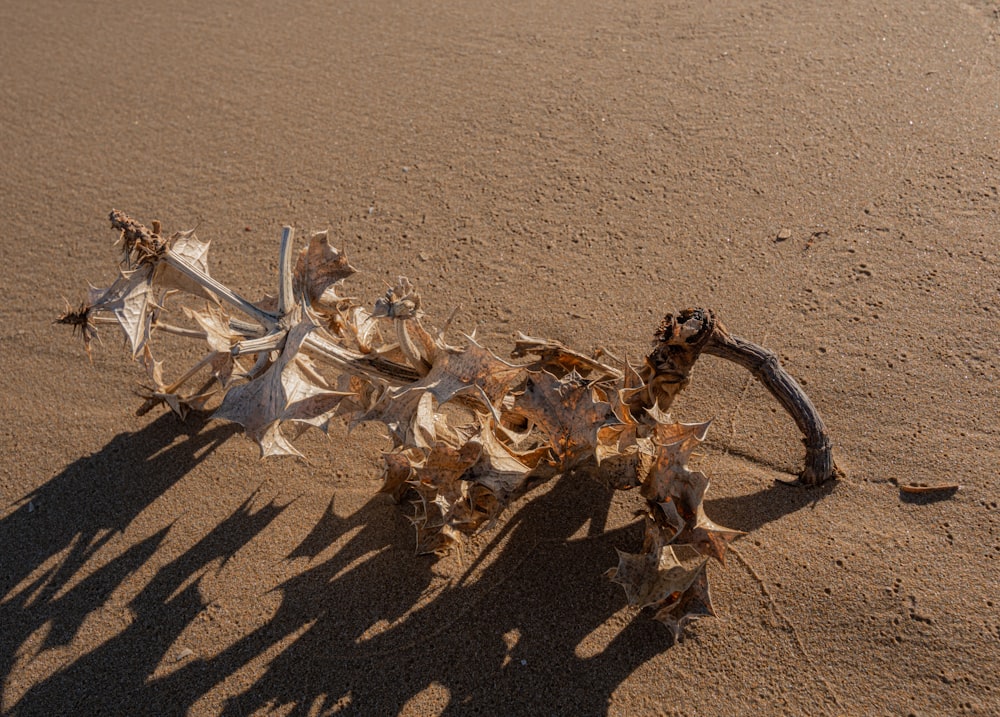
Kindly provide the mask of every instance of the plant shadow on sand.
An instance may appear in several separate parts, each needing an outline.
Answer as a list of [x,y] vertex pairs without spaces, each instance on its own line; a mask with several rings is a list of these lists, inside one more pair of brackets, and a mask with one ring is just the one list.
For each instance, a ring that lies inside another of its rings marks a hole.
[[[0,667],[7,683],[28,638],[44,629],[44,636],[31,653],[71,644],[89,614],[100,609],[114,591],[155,553],[169,531],[168,527],[135,544],[96,570],[84,570],[87,563],[149,506],[219,445],[237,432],[233,426],[219,425],[206,429],[204,418],[193,415],[183,425],[167,414],[136,433],[121,433],[97,453],[77,460],[45,484],[20,500],[20,506],[0,521],[0,545],[6,546],[0,559]],[[101,665],[91,675],[69,682],[58,675],[74,671],[79,662],[69,664],[45,684],[35,686],[14,710],[36,713],[78,713],[87,703],[88,690],[113,694],[128,684],[120,670],[132,670],[136,665]],[[252,535],[253,522],[233,519],[242,524],[215,542],[216,555],[234,551]],[[186,577],[199,568],[189,560],[173,569]],[[51,695],[37,704],[34,695],[42,691]],[[144,652],[140,646],[133,655],[141,660]],[[161,615],[169,623],[172,612],[168,610]],[[105,679],[121,685],[117,689]]]
[[[195,711],[241,715],[281,708],[283,714],[349,713],[396,714],[430,686],[445,690],[443,714],[603,714],[615,689],[642,664],[671,646],[669,631],[644,614],[630,620],[605,644],[594,645],[592,634],[624,605],[624,594],[601,573],[616,562],[615,549],[636,549],[643,539],[639,523],[604,532],[611,492],[594,480],[566,477],[504,517],[482,554],[468,557],[470,577],[441,587],[432,570],[434,558],[411,555],[412,533],[404,515],[379,494],[349,517],[339,517],[331,505],[319,523],[306,529],[289,558],[310,558],[304,569],[277,587],[281,601],[273,617],[212,656],[177,660],[175,641],[208,607],[198,589],[199,576],[212,561],[231,558],[285,509],[273,502],[254,509],[254,495],[188,550],[164,566],[127,603],[135,619],[105,643],[69,661],[29,689],[16,703],[5,702],[11,714],[184,714],[224,680],[226,696],[198,705]],[[79,460],[28,497],[0,525],[2,545],[24,547],[3,556],[0,659],[7,682],[23,652],[70,644],[88,616],[101,609],[111,594],[155,553],[169,532],[169,527],[131,546],[114,559],[80,579],[89,558],[237,429],[191,417],[183,427],[166,415],[137,433],[117,436],[98,454]],[[787,498],[776,501],[769,491],[719,502],[714,517],[747,531],[816,500],[812,492],[781,487]],[[318,557],[349,534],[332,557]],[[41,645],[25,645],[45,630]],[[177,663],[170,671],[157,670],[164,662]],[[28,516],[29,501],[40,513]]]

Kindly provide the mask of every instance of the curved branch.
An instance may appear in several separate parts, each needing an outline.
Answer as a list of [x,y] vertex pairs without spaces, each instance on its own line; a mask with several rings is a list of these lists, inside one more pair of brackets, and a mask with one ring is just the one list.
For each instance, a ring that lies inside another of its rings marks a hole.
[[745,368],[774,396],[793,419],[804,437],[803,442],[806,448],[805,467],[798,477],[802,483],[808,485],[818,485],[842,474],[834,462],[830,437],[823,421],[811,400],[795,379],[786,372],[779,362],[776,354],[754,343],[730,334],[721,322],[716,321],[711,337],[705,345],[704,352],[736,363]]
[[731,361],[747,369],[778,401],[795,422],[804,437],[803,442],[806,448],[805,467],[798,477],[804,485],[817,485],[842,475],[834,462],[830,437],[817,409],[799,384],[783,369],[774,353],[745,339],[731,335],[723,324],[709,310],[689,309],[665,318],[656,335],[657,344],[646,360],[642,375],[648,387],[647,393],[632,400],[649,407],[655,406],[666,411],[676,396],[689,383],[689,374],[699,355],[705,353]]

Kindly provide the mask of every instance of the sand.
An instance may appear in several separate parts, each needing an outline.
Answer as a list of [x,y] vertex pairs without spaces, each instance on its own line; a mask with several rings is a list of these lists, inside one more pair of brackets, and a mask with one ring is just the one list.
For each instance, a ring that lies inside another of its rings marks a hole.
[[[40,2],[0,6],[0,341],[0,452],[0,698],[4,714],[723,715],[984,715],[1000,713],[1000,548],[997,319],[1000,312],[1000,12],[995,2],[616,2],[406,3]],[[363,272],[350,286],[370,302],[400,273],[418,283],[432,324],[461,307],[454,324],[503,355],[517,330],[640,358],[662,314],[693,305],[712,308],[734,332],[769,347],[806,388],[830,428],[844,479],[818,490],[787,487],[803,456],[793,423],[745,371],[706,356],[673,411],[677,419],[714,421],[697,466],[713,479],[705,508],[715,521],[747,532],[724,565],[709,567],[718,617],[698,621],[679,644],[647,613],[635,614],[603,572],[642,540],[635,495],[609,493],[596,482],[555,482],[514,507],[497,528],[441,559],[415,556],[407,510],[376,494],[385,434],[376,425],[301,437],[307,460],[267,459],[233,425],[161,412],[135,417],[141,373],[110,329],[89,363],[80,342],[52,319],[113,275],[111,208],[211,239],[213,275],[252,297],[274,288],[280,226],[328,230]],[[960,483],[955,494],[909,495],[900,483]]]

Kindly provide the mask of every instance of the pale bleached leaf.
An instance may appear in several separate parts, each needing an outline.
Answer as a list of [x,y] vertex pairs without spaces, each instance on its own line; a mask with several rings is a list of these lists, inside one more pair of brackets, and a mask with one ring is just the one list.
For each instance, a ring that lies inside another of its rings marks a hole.
[[497,499],[501,507],[505,506],[514,498],[523,493],[526,480],[543,455],[540,451],[524,457],[524,461],[507,446],[499,440],[491,426],[491,417],[480,415],[481,431],[476,438],[482,447],[479,461],[470,469],[470,478],[475,480],[477,484],[487,487]]
[[214,391],[205,391],[193,394],[186,394],[181,391],[179,385],[167,385],[163,378],[163,362],[154,359],[148,344],[143,347],[142,358],[151,385],[140,388],[139,392],[147,401],[136,411],[136,415],[143,415],[159,404],[163,404],[183,420],[191,410],[203,410],[207,402],[213,396]]
[[368,353],[372,352],[379,337],[379,319],[375,317],[366,309],[360,306],[353,306],[345,312],[344,319],[345,323],[362,353]]
[[[352,424],[362,423],[370,421],[380,421],[388,428],[396,446],[411,446],[426,447],[433,439],[434,420],[428,413],[433,413],[433,396],[424,390],[407,387],[402,389],[388,389],[382,393],[374,405],[353,419]],[[428,437],[428,428],[431,433]]]
[[356,271],[349,263],[344,255],[329,243],[328,233],[324,231],[312,234],[309,245],[300,252],[293,275],[296,294],[304,295],[311,304],[335,303],[337,298],[334,287]]
[[151,328],[152,313],[156,308],[150,281],[153,268],[153,264],[144,264],[133,270],[123,272],[113,284],[102,292],[92,291],[96,299],[92,305],[92,310],[109,312],[114,315],[130,345],[133,359],[138,358],[149,337]]
[[490,407],[504,396],[512,384],[516,383],[523,374],[522,369],[500,360],[483,347],[474,343],[465,349],[441,351],[427,374],[418,381],[399,388],[390,389],[384,393],[376,405],[356,420],[360,422],[375,420],[385,423],[399,443],[405,445],[428,445],[429,426],[433,426],[433,421],[428,422],[428,415],[440,406],[460,396],[469,398]]
[[[192,230],[176,233],[167,241],[168,251],[208,277],[209,274],[208,255],[210,240],[200,240]],[[186,274],[178,270],[165,261],[158,261],[151,282],[157,289],[178,290],[215,302],[219,301],[214,293]]]
[[186,316],[194,320],[205,333],[207,342],[212,349],[219,352],[230,352],[234,344],[245,337],[231,329],[229,316],[219,308],[214,306],[206,306],[203,310],[193,310],[187,307],[183,309]]
[[277,358],[263,374],[248,383],[230,388],[214,417],[240,423],[248,435],[260,444],[262,456],[274,455],[299,454],[280,432],[280,422],[287,421],[321,422],[334,411],[345,394],[316,386],[310,381],[297,362],[297,354],[305,338],[315,327],[311,321],[302,321],[289,331],[283,348]]
[[185,315],[194,320],[205,333],[208,345],[216,354],[212,361],[213,373],[223,386],[228,386],[234,372],[238,368],[238,364],[232,353],[232,346],[245,337],[230,328],[230,317],[218,307],[210,305],[201,310],[193,310],[187,307],[183,308]]

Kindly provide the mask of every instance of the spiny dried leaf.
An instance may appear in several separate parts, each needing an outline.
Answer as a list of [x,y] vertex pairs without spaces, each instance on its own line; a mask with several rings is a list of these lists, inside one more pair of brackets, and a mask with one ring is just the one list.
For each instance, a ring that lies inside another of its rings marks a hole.
[[597,441],[595,447],[595,458],[599,466],[604,461],[612,457],[635,453],[638,449],[638,441],[637,426],[633,423],[621,423],[603,426],[597,432]]
[[227,386],[239,364],[232,354],[232,347],[244,337],[230,328],[230,318],[219,307],[208,306],[197,312],[187,307],[182,307],[185,315],[194,320],[205,333],[207,343],[212,350],[216,352],[216,356],[212,362],[213,373],[223,386]]
[[417,535],[415,551],[417,555],[442,555],[446,554],[459,537],[455,530],[442,522],[443,518],[439,514],[432,517],[426,517],[422,519],[413,519],[413,524],[416,530]]
[[382,476],[383,484],[379,492],[391,495],[396,502],[400,501],[409,487],[409,482],[413,477],[414,471],[413,464],[416,459],[407,452],[393,452],[382,454],[385,463]]
[[324,231],[312,234],[308,247],[300,252],[294,271],[294,285],[296,294],[305,295],[311,305],[315,306],[322,304],[335,305],[338,298],[335,291],[335,286],[356,272],[345,256],[329,243],[328,232]]
[[685,462],[697,446],[704,438],[708,423],[702,424],[683,424],[657,425],[653,438],[656,448],[655,459],[641,490],[643,494],[650,502],[662,504],[669,501],[684,523],[684,529],[675,537],[678,542],[691,544],[702,554],[713,557],[724,563],[726,545],[744,533],[715,524],[706,516],[703,505],[704,496],[709,486],[709,479],[703,473],[689,470]]
[[684,462],[704,439],[712,421],[697,423],[678,423],[666,421],[657,424],[654,428],[651,436],[654,442],[660,445],[678,445],[678,456]]
[[706,571],[702,569],[691,584],[683,593],[676,602],[666,605],[658,610],[654,617],[670,629],[676,642],[682,638],[686,626],[691,622],[706,616],[712,616],[716,614],[712,605],[708,581]]
[[522,358],[529,355],[537,356],[536,361],[526,367],[533,371],[546,371],[561,379],[573,371],[590,381],[616,381],[621,379],[621,372],[593,358],[572,350],[557,341],[529,336],[519,332],[515,347],[511,354],[512,358]]
[[598,441],[597,435],[601,428],[618,423],[618,419],[607,402],[595,400],[591,385],[573,372],[560,379],[545,371],[531,372],[526,380],[523,392],[516,398],[515,409],[536,425],[546,437],[548,445],[552,448],[556,461],[564,470],[592,455]]
[[92,305],[92,311],[105,311],[113,313],[130,344],[133,359],[138,357],[149,338],[153,311],[157,308],[151,285],[151,277],[154,267],[150,264],[143,264],[137,269],[121,273],[118,279],[109,287],[101,292]]
[[467,348],[460,350],[450,349],[440,351],[429,371],[422,379],[407,388],[414,390],[425,390],[432,394],[440,406],[459,396],[476,399],[488,409],[495,407],[507,392],[524,374],[523,370],[499,359],[486,349],[473,342]]
[[692,545],[699,553],[714,558],[724,565],[728,544],[740,536],[745,535],[743,531],[735,530],[718,525],[706,517],[703,506],[699,505],[694,526],[686,525],[676,539],[680,542]]
[[230,317],[218,307],[208,306],[201,310],[193,310],[187,307],[183,308],[184,315],[197,322],[206,335],[206,339],[210,347],[215,351],[229,353],[236,342],[243,338],[241,334],[233,330],[230,326]]
[[164,386],[162,378],[162,362],[154,359],[148,347],[144,347],[143,354],[143,361],[148,376],[155,386],[156,390],[161,390]]
[[[330,420],[342,400],[350,394],[331,389],[316,373],[312,366],[311,360],[300,353],[285,371],[283,376],[287,398],[287,404],[281,420],[304,426],[311,426],[327,432]],[[294,381],[289,377],[295,375]]]
[[614,488],[624,490],[638,487],[647,473],[652,462],[653,449],[650,440],[638,437],[637,424],[626,422],[622,424],[602,427],[597,434],[597,444],[595,448],[595,457],[602,478]]
[[709,423],[696,424],[658,423],[654,428],[651,438],[655,453],[654,463],[642,487],[643,496],[656,503],[669,497],[680,498],[681,505],[692,507],[701,501],[708,484],[708,479],[702,474],[691,474],[686,464],[692,453],[704,439]]
[[668,542],[672,541],[684,530],[686,523],[677,510],[676,504],[673,500],[669,499],[668,500],[656,503],[657,511],[653,513],[652,518],[659,528]]
[[675,639],[679,638],[685,625],[692,620],[712,612],[706,573],[707,557],[700,553],[695,546],[687,544],[667,545],[671,537],[666,534],[659,515],[647,515],[645,536],[642,554],[619,553],[619,565],[606,573],[616,582],[623,585],[630,605],[650,607],[656,611],[655,617],[673,630]]
[[439,442],[433,445],[420,465],[415,466],[413,483],[425,500],[433,501],[438,505],[444,523],[464,533],[471,533],[485,520],[487,516],[476,516],[468,499],[468,482],[461,479],[464,473],[479,459],[480,445],[474,442],[468,442],[459,449]]
[[415,513],[410,519],[416,531],[416,551],[417,555],[428,554],[443,554],[461,537],[460,533],[446,523],[441,505],[434,500],[432,488],[422,486],[418,481],[415,487],[421,499],[414,502]]
[[[200,240],[192,230],[175,233],[166,244],[169,251],[206,275],[209,275],[208,256],[210,240]],[[166,263],[157,262],[152,278],[152,283],[157,289],[168,290],[177,290],[215,302],[219,301],[215,294],[192,278]]]
[[415,467],[415,478],[424,484],[432,486],[440,493],[447,493],[453,498],[457,498],[457,493],[453,493],[456,485],[466,470],[474,464],[479,458],[481,447],[477,442],[469,442],[458,448],[446,444],[438,441],[430,449],[421,463]]
[[646,553],[632,554],[618,550],[619,564],[608,573],[613,581],[623,586],[629,604],[640,608],[651,606],[673,604],[690,587],[704,567],[706,559],[685,546],[664,546]]
[[143,415],[156,406],[162,404],[168,406],[170,410],[183,420],[191,410],[198,411],[203,410],[215,391],[201,391],[191,395],[184,395],[180,393],[179,386],[165,384],[162,375],[162,362],[154,359],[147,344],[143,349],[143,361],[152,386],[140,388],[140,393],[146,400],[142,406],[136,411],[136,415]]
[[490,415],[480,415],[479,419],[482,429],[477,438],[482,448],[478,462],[469,471],[469,479],[488,489],[497,502],[492,508],[496,511],[492,517],[499,514],[509,502],[523,493],[527,479],[542,457],[542,451],[520,456],[516,454],[496,437]]
[[335,412],[336,416],[347,421],[350,428],[361,422],[361,416],[375,408],[380,397],[384,390],[383,386],[356,375],[342,374],[337,377],[336,390],[344,395]]
[[433,397],[429,392],[420,388],[407,387],[402,389],[388,389],[383,392],[375,404],[364,413],[353,419],[352,425],[375,420],[386,425],[396,446],[411,446],[426,448],[436,439],[435,427]]
[[[485,348],[473,343],[465,349],[441,351],[427,374],[419,381],[397,389],[390,389],[383,394],[378,403],[356,421],[378,420],[386,424],[399,444],[429,445],[425,428],[434,424],[427,419],[427,413],[459,396],[468,397],[490,408],[502,398],[513,384],[524,374],[522,370],[497,358]],[[423,398],[425,394],[434,399],[436,406]]]
[[305,338],[315,327],[310,320],[303,320],[289,331],[283,348],[278,357],[262,375],[248,383],[230,389],[214,417],[239,423],[244,426],[246,434],[260,444],[262,457],[273,455],[302,455],[281,435],[280,426],[281,421],[299,421],[316,424],[327,420],[343,397],[343,393],[316,386],[302,369],[297,357],[298,352]]
[[363,307],[353,306],[340,313],[343,323],[350,332],[360,351],[366,354],[372,352],[379,337],[378,327],[380,321]]
[[478,386],[493,406],[499,406],[502,400],[514,386],[521,382],[526,374],[524,367],[506,362],[475,341],[472,337],[466,337],[470,344],[460,351],[446,351],[440,364],[440,374],[436,373],[439,367],[437,362],[427,378],[436,382],[436,394],[441,404],[464,391],[461,384]]

